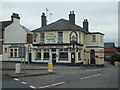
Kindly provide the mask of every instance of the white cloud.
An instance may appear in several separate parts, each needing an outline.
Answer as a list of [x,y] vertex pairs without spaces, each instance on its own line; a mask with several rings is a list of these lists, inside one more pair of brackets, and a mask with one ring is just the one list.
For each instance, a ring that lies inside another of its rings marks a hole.
[[[35,29],[41,26],[41,13],[44,12],[45,12],[45,8],[47,8],[49,9],[49,13],[52,12],[52,22],[57,20],[61,18],[67,19],[67,21],[69,17],[68,16],[70,10],[74,10],[76,15],[76,24],[82,26],[82,23],[84,18],[88,18],[90,25],[90,30],[92,31],[96,31],[103,32],[105,35],[105,41],[114,41],[117,43],[118,30],[117,26],[118,24],[117,19],[118,21],[118,13],[117,8],[118,3],[116,2],[99,2],[101,3],[94,2],[88,3],[90,2],[75,2],[75,1],[71,3],[66,2],[68,3],[53,2],[55,3],[49,2],[21,2],[17,3],[7,2],[2,3],[2,19],[0,20],[10,20],[10,17],[13,12],[20,14],[21,19],[21,23],[24,27],[25,26],[31,30]],[[50,16],[49,14],[48,19],[50,22]],[[113,36],[115,37],[110,37]]]

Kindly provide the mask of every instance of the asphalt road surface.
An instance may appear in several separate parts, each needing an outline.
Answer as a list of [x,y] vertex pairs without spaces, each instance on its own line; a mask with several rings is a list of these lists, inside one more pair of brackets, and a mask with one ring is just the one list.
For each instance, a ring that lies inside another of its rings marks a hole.
[[56,74],[47,75],[37,76],[24,77],[18,78],[12,78],[7,76],[3,76],[3,88],[29,88],[33,89],[46,88],[118,88],[118,67],[116,66],[111,65],[107,62],[105,62],[105,67],[87,66],[78,67],[74,66],[71,66],[72,68],[63,69],[62,65],[61,68],[57,69],[56,70],[54,66],[54,72],[55,70]]

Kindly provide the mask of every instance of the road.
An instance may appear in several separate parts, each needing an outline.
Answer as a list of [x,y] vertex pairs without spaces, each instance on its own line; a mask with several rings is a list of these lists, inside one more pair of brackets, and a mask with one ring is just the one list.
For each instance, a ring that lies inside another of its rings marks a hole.
[[105,67],[100,68],[102,67],[88,66],[77,67],[75,66],[71,66],[71,68],[66,68],[61,66],[61,68],[57,69],[56,70],[54,66],[54,71],[58,73],[49,75],[35,76],[25,77],[17,78],[12,78],[4,76],[3,79],[3,88],[8,88],[17,86],[15,87],[20,88],[30,88],[34,89],[43,88],[118,88],[118,67],[116,66],[111,65],[107,62],[106,61]]

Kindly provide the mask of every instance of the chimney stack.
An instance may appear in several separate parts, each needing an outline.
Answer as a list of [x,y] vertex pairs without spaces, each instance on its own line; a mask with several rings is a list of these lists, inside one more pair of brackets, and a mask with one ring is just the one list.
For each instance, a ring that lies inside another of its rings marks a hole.
[[11,20],[13,21],[14,18],[19,19],[20,19],[19,14],[15,13],[14,12],[12,16],[11,14]]
[[75,16],[74,11],[70,11],[69,17],[69,21],[71,24],[75,24]]
[[83,29],[87,31],[89,30],[89,24],[87,19],[84,19],[83,24]]
[[41,18],[41,27],[42,27],[47,25],[46,20],[46,18],[45,13],[42,13]]

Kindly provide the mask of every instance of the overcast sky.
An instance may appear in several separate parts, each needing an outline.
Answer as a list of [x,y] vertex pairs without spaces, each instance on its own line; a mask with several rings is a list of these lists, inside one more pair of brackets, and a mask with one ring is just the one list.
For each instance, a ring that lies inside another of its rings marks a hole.
[[[76,24],[81,26],[82,28],[82,23],[84,19],[88,19],[89,23],[89,31],[94,32],[100,32],[105,34],[105,42],[115,42],[116,46],[118,46],[118,2],[2,2],[2,8],[1,6],[2,12],[2,16],[0,19],[0,21],[10,20],[11,18],[12,13],[14,12],[19,14],[21,18],[20,21],[21,25],[25,26],[26,27],[31,30],[33,30],[41,26],[41,16],[42,12],[46,12],[46,7],[48,10],[48,14],[47,16],[48,24],[60,19],[63,18],[67,20],[69,19],[69,13],[72,9],[74,11],[76,16],[75,15]],[[49,14],[52,13],[52,15]]]

